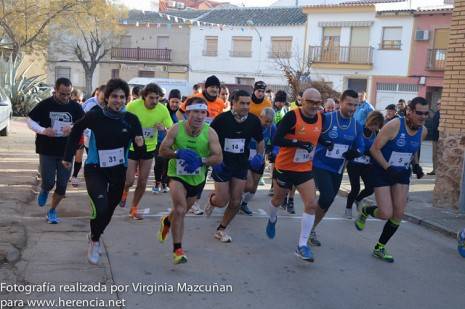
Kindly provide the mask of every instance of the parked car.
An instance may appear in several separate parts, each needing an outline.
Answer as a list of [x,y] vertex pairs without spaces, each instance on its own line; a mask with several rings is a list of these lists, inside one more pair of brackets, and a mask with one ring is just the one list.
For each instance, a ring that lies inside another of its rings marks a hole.
[[0,136],[7,136],[9,131],[10,120],[12,116],[12,106],[11,102],[9,98],[0,92]]

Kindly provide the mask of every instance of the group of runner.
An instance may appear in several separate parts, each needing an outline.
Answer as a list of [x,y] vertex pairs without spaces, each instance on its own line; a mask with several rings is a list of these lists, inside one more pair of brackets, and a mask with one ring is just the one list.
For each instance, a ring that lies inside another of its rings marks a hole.
[[[108,225],[117,206],[125,207],[129,189],[138,178],[128,216],[136,220],[144,219],[139,209],[154,159],[160,170],[152,191],[169,190],[172,202],[171,213],[161,217],[158,238],[163,243],[171,230],[173,245],[173,260],[175,264],[188,262],[182,246],[185,214],[189,211],[209,217],[215,208],[226,208],[213,238],[225,243],[233,241],[227,230],[238,211],[252,216],[253,212],[248,206],[254,195],[268,159],[273,171],[272,195],[265,232],[270,239],[275,238],[277,231],[278,208],[284,206],[293,214],[293,191],[299,192],[304,206],[295,254],[304,260],[314,262],[311,246],[322,246],[315,232],[338,193],[346,165],[353,190],[347,199],[346,216],[351,217],[352,203],[357,203],[359,213],[354,226],[361,232],[369,215],[387,222],[373,251],[373,255],[387,262],[394,262],[385,245],[398,229],[406,206],[411,172],[420,178],[423,174],[416,155],[427,132],[423,125],[428,115],[428,103],[419,96],[410,102],[405,116],[393,119],[385,124],[381,112],[363,110],[362,121],[356,119],[362,100],[354,90],[345,90],[337,103],[333,100],[323,101],[321,94],[314,88],[306,89],[287,110],[285,92],[277,92],[274,103],[264,94],[268,86],[262,81],[255,82],[252,94],[244,90],[234,91],[227,105],[223,100],[229,93],[216,76],[209,76],[202,92],[193,95],[181,103],[180,91],[170,91],[167,106],[159,102],[165,91],[155,84],[147,84],[140,92],[140,97],[128,103],[130,92],[128,84],[120,79],[112,79],[82,106],[71,100],[72,83],[66,79],[57,79],[54,96],[39,103],[29,114],[28,125],[37,134],[36,149],[40,156],[41,191],[38,196],[38,206],[45,206],[50,191],[56,185],[47,219],[51,224],[59,222],[55,209],[64,196],[76,153],[87,149],[84,175],[91,206],[88,262],[98,264],[101,252],[100,237]],[[210,168],[215,190],[210,195],[204,210],[198,205]],[[465,230],[459,233],[459,252],[464,256]],[[362,202],[374,192],[377,206]],[[73,178],[81,164],[76,155]],[[360,193],[360,177],[364,183],[365,189]]]

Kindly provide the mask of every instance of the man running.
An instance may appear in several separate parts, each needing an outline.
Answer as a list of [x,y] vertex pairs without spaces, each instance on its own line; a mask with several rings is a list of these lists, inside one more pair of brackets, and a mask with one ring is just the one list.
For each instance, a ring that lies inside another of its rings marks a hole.
[[213,167],[212,177],[215,182],[215,190],[210,196],[205,211],[206,216],[210,216],[214,207],[224,208],[227,205],[223,218],[214,235],[215,238],[222,242],[231,242],[232,238],[224,231],[237,213],[240,207],[241,199],[245,187],[249,162],[250,142],[253,137],[257,143],[257,152],[250,162],[251,167],[256,170],[260,169],[264,162],[264,152],[265,148],[263,139],[261,123],[258,117],[249,113],[249,108],[251,97],[247,91],[241,90],[237,90],[233,96],[232,101],[232,107],[230,111],[223,113],[214,119],[211,126],[218,134],[223,153],[223,162]]
[[90,199],[91,213],[90,222],[91,232],[89,236],[88,253],[88,261],[92,264],[98,264],[101,250],[100,237],[110,222],[114,211],[121,199],[125,181],[127,162],[127,153],[131,140],[134,145],[135,152],[141,153],[145,152],[142,129],[139,120],[132,114],[123,111],[126,99],[129,95],[129,86],[125,81],[118,79],[112,79],[107,83],[104,95],[106,104],[103,109],[97,108],[91,110],[80,120],[74,126],[69,137],[64,157],[62,164],[67,168],[71,167],[72,158],[80,137],[85,129],[90,128],[91,132],[88,155],[85,163],[84,172],[87,190]]
[[[372,172],[377,206],[368,206],[361,209],[360,215],[354,223],[358,230],[364,230],[366,218],[370,215],[378,219],[387,220],[380,237],[372,255],[392,264],[394,260],[385,247],[390,238],[394,235],[400,224],[406,207],[409,188],[410,178],[412,171],[410,167],[413,158],[427,134],[427,130],[424,126],[425,121],[429,114],[428,102],[423,97],[416,97],[409,103],[406,116],[394,119],[385,125],[376,138],[370,150],[372,156],[375,162]],[[418,169],[417,163],[413,169]]]
[[196,200],[198,194],[203,190],[206,179],[206,166],[212,166],[222,162],[222,152],[217,133],[204,122],[208,112],[207,102],[203,98],[191,97],[186,102],[186,111],[187,119],[176,124],[170,129],[160,147],[160,155],[169,158],[168,176],[170,177],[170,190],[173,207],[170,214],[162,217],[160,223],[159,238],[160,242],[164,242],[171,226],[173,241],[173,264],[187,263],[187,258],[182,248],[182,243],[184,228],[184,216]]
[[278,207],[282,204],[288,191],[294,186],[300,194],[304,204],[304,212],[302,218],[300,235],[297,247],[295,251],[296,255],[306,261],[313,262],[314,258],[311,249],[308,247],[307,242],[315,220],[315,213],[317,206],[315,201],[316,195],[315,183],[313,179],[312,168],[312,163],[313,149],[317,145],[322,129],[322,122],[323,118],[322,114],[318,112],[322,101],[321,94],[315,88],[309,88],[303,93],[302,100],[302,107],[294,109],[284,116],[280,124],[274,140],[275,145],[281,147],[275,162],[274,194],[269,207],[269,217],[266,229],[267,236],[271,239],[275,238]]
[[127,111],[137,116],[142,126],[146,147],[145,153],[136,153],[133,147],[130,148],[128,157],[129,159],[125,186],[121,201],[121,206],[125,207],[127,197],[130,187],[134,184],[136,171],[138,172],[137,186],[135,190],[129,215],[132,219],[139,220],[144,218],[138,211],[139,204],[146,190],[147,183],[155,153],[157,142],[157,134],[159,129],[170,128],[173,124],[170,114],[166,106],[158,102],[163,90],[157,84],[149,83],[144,88],[141,93],[141,98],[131,102],[126,107]]
[[249,113],[259,117],[263,109],[267,107],[272,107],[272,102],[267,95],[266,97],[265,95],[265,91],[267,86],[265,82],[261,81],[257,81],[254,85],[254,87],[250,105]]
[[[47,201],[49,193],[55,185],[55,191],[52,197],[51,207],[47,214],[47,221],[51,224],[57,224],[59,221],[56,211],[57,206],[64,197],[66,192],[68,182],[71,175],[71,168],[65,168],[61,163],[65,150],[67,138],[74,123],[85,115],[79,103],[70,100],[72,89],[72,85],[70,80],[66,78],[59,78],[56,82],[53,96],[42,101],[36,105],[28,115],[27,123],[29,128],[36,133],[36,151],[39,155],[41,182],[41,191],[38,196],[37,202],[40,207],[45,206]],[[71,155],[74,156],[75,152]]]
[[321,246],[321,242],[317,239],[315,230],[316,226],[320,223],[337,195],[342,181],[344,167],[346,162],[360,156],[363,150],[362,128],[358,123],[353,116],[357,104],[358,94],[353,90],[347,90],[341,95],[340,110],[324,114],[323,125],[324,130],[316,149],[313,164],[313,174],[315,178],[315,183],[319,190],[320,194],[316,211],[315,223],[310,236],[310,243],[315,246]]
[[[273,123],[275,114],[273,108],[268,107],[263,109],[259,118],[261,123],[263,136],[265,144],[266,151],[272,159],[275,158],[280,148],[272,145],[273,139],[276,133],[276,127]],[[265,169],[265,161],[259,169],[254,169],[250,161],[249,162],[247,180],[240,207],[240,211],[247,215],[251,216],[254,213],[248,208],[248,203],[256,193],[260,178],[262,177]],[[257,143],[252,139],[250,146],[249,160],[252,160],[255,156],[257,152]]]

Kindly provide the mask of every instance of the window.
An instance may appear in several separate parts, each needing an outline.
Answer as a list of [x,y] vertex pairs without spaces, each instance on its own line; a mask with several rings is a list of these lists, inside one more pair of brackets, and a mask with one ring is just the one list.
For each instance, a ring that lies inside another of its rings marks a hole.
[[323,30],[323,40],[322,45],[324,48],[328,48],[330,49],[335,47],[339,47],[340,45],[341,28],[339,27],[324,27]]
[[402,27],[384,27],[383,30],[383,34],[382,38],[381,49],[401,49],[401,47]]
[[449,34],[449,29],[447,28],[443,28],[439,29],[435,29],[434,34],[434,49],[442,49],[446,50],[448,48]]
[[153,71],[148,71],[140,70],[138,76],[141,77],[154,78],[155,76],[155,72]]
[[70,80],[71,80],[71,68],[69,67],[56,67],[55,70],[55,75],[56,79],[62,78],[66,78]]
[[292,53],[292,37],[271,37],[271,49],[270,58],[290,58]]
[[169,36],[157,36],[157,49],[168,49],[169,47]]
[[231,58],[232,57],[251,57],[252,55],[251,46],[252,48],[252,37],[240,36],[234,36],[232,39],[232,49],[230,53]]
[[206,56],[217,56],[218,52],[218,37],[216,36],[206,36],[205,39],[205,48],[203,52],[203,55]]
[[111,73],[111,77],[112,79],[119,78],[119,74],[120,70],[118,69],[112,69]]
[[255,79],[253,78],[237,77],[236,78],[236,83],[240,85],[248,85],[253,86],[255,81]]

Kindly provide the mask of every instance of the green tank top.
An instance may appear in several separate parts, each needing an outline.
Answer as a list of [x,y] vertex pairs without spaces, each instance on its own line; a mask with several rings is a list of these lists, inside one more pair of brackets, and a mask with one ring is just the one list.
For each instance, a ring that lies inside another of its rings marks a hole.
[[[195,151],[202,158],[206,158],[210,156],[210,151],[208,137],[208,131],[209,127],[208,124],[204,124],[199,135],[195,137],[188,135],[185,129],[185,121],[180,121],[178,124],[178,132],[174,142],[171,148],[174,150],[183,149],[189,149]],[[205,181],[206,177],[206,166],[202,165],[197,171],[192,174],[188,174],[180,164],[181,160],[177,159],[169,159],[167,175],[170,177],[178,178],[190,185],[195,186],[199,185]]]

